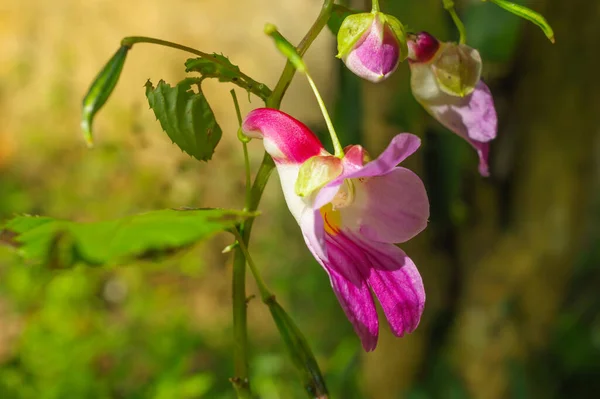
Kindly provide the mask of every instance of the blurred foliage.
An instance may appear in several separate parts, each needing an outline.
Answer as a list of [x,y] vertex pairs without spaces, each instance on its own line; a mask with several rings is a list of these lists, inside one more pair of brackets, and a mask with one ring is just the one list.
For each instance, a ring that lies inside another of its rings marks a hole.
[[[228,379],[232,374],[229,270],[229,257],[219,252],[232,241],[224,235],[168,258],[105,268],[76,268],[58,271],[23,263],[10,249],[0,246],[0,399],[107,398],[234,398]],[[323,370],[332,398],[472,398],[467,381],[452,355],[452,329],[464,296],[465,268],[471,257],[461,252],[460,234],[471,229],[473,219],[501,218],[508,226],[511,188],[507,181],[515,173],[502,167],[514,160],[510,131],[520,127],[504,125],[493,151],[496,176],[485,182],[476,176],[474,152],[462,141],[429,119],[410,94],[406,69],[387,83],[393,94],[368,96],[373,86],[359,81],[338,62],[332,70],[336,77],[334,119],[343,145],[360,141],[369,148],[389,139],[388,131],[412,131],[424,137],[423,161],[414,167],[425,178],[432,204],[429,244],[414,259],[424,273],[430,301],[417,336],[381,342],[378,351],[387,362],[371,362],[378,354],[364,355],[350,325],[341,311],[324,273],[303,246],[302,237],[280,197],[268,198],[250,249],[279,300],[302,329]],[[144,104],[143,78],[135,95],[143,106],[126,106],[116,100],[96,129],[104,132],[103,143],[89,153],[78,140],[78,108],[91,72],[77,87],[61,72],[60,79],[50,80],[44,100],[38,103],[10,94],[34,76],[35,64],[28,60],[33,51],[53,55],[44,62],[61,71],[77,71],[79,54],[55,53],[51,44],[40,42],[25,46],[18,65],[0,80],[0,105],[15,102],[37,113],[35,119],[20,112],[0,133],[0,221],[25,212],[81,221],[112,219],[137,212],[185,206],[238,206],[243,195],[241,154],[235,142],[222,142],[214,155],[214,166],[200,164],[168,146],[158,148],[153,143],[161,128]],[[592,210],[586,218],[585,236],[574,240],[583,249],[565,267],[570,282],[548,327],[549,340],[531,346],[529,356],[513,357],[498,366],[509,373],[508,398],[590,398],[600,391],[600,298],[597,294],[600,281],[600,191],[595,187]],[[484,76],[495,94],[501,120],[509,121],[511,102],[523,95],[548,96],[552,93],[523,93],[520,84],[534,74],[523,61],[523,54],[546,42],[524,40],[541,33],[493,4],[463,1],[456,6],[467,28],[469,44],[480,49],[485,65]],[[257,300],[249,300],[252,388],[264,399],[305,397],[266,307]],[[437,0],[395,2],[382,0],[382,8],[401,19],[411,30],[428,30],[445,41],[458,38],[451,21]],[[422,358],[408,369],[390,369],[390,362],[411,354],[404,346],[400,355],[390,350],[389,341],[398,347],[408,342],[424,342]],[[535,316],[514,306],[515,298],[500,297],[495,304],[501,311],[526,320]],[[386,110],[387,131],[371,121],[373,103]],[[549,22],[557,22],[557,42],[572,40],[555,10]],[[533,8],[548,4],[542,12],[554,10],[558,0],[517,2]],[[445,293],[438,301],[432,271],[441,271]],[[56,0],[49,20],[67,12],[68,0]],[[375,374],[394,376],[385,384],[374,386],[368,380]],[[215,108],[215,116],[223,126],[223,141],[236,134],[221,123],[224,114]],[[95,17],[105,21],[104,31],[111,29],[111,11]],[[503,192],[495,203],[488,191],[492,185]],[[19,152],[11,153],[11,136],[19,137]],[[194,22],[179,28],[174,21],[168,28],[192,29],[203,24]],[[404,390],[393,390],[397,379],[406,381]],[[474,335],[465,339],[475,346],[482,337]],[[560,154],[547,171],[561,167]],[[478,241],[475,252],[494,243]],[[309,100],[288,98],[303,107]],[[442,262],[431,257],[432,253],[443,253]],[[176,12],[181,13],[189,3],[181,2]],[[266,16],[258,15],[260,32]],[[182,61],[172,67],[184,72]],[[271,185],[275,193],[279,184],[274,178]],[[215,18],[209,25],[226,25]],[[231,108],[228,94],[222,102]],[[330,38],[332,57],[336,46]],[[505,263],[506,270],[519,266]]]

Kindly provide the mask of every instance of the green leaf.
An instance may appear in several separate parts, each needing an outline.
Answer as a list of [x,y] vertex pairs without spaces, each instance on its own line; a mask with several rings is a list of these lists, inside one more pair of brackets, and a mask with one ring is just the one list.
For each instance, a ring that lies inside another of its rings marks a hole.
[[[189,78],[183,80],[173,87],[161,80],[155,89],[149,80],[146,84],[146,93],[149,103],[162,127],[174,143],[178,145],[181,149],[198,160],[205,161],[210,160],[222,135],[222,131],[215,119],[214,114],[201,90],[201,79],[195,78]],[[195,83],[198,88],[198,93],[194,92],[191,87]]]
[[299,329],[290,317],[273,297],[266,302],[267,304],[288,352],[295,367],[300,373],[303,385],[310,397],[317,398],[323,398],[328,397],[328,392],[321,371],[308,343]]
[[190,58],[185,62],[186,72],[198,72],[205,78],[216,78],[221,82],[231,82],[256,95],[265,101],[271,95],[271,90],[265,85],[255,81],[242,73],[239,67],[235,65],[225,56],[214,53],[209,57]]
[[332,12],[329,19],[327,23],[328,27],[333,34],[337,36],[340,29],[345,18],[350,15],[360,13],[360,11],[353,10],[347,7],[338,4],[334,4],[333,7]]
[[143,259],[161,255],[167,255],[207,238],[218,232],[230,229],[246,219],[256,216],[256,213],[219,209],[194,209],[190,210],[159,210],[108,221],[81,223],[44,217],[26,216],[19,216],[5,223],[0,230],[0,237],[11,237],[5,243],[17,248],[25,259],[45,264],[51,267],[70,267],[77,263],[82,263],[93,266],[111,264],[133,259]]
[[123,45],[117,51],[100,72],[92,84],[83,100],[82,116],[81,125],[86,141],[89,146],[93,146],[92,125],[93,119],[95,115],[105,103],[113,91],[118,81],[128,53],[130,46]]
[[234,82],[238,79],[241,79],[241,72],[238,66],[232,64],[228,58],[222,55],[215,54],[211,55],[214,59],[198,57],[200,58],[190,58],[185,62],[186,72],[197,72],[206,77],[213,77],[218,78],[219,81],[224,82]]
[[537,25],[551,42],[555,44],[555,39],[553,30],[544,17],[540,14],[524,6],[517,4],[504,0],[481,0],[484,1],[489,1],[508,11]]

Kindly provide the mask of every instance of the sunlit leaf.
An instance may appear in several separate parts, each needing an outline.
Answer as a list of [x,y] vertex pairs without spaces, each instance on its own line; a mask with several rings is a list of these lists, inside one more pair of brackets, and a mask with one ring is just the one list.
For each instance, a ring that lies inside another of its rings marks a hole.
[[10,245],[17,248],[25,259],[45,264],[51,267],[68,267],[80,262],[92,266],[116,263],[130,259],[146,259],[161,255],[167,255],[209,237],[218,232],[232,228],[237,224],[257,214],[239,211],[219,209],[193,209],[191,210],[160,210],[126,217],[110,221],[83,223],[55,219],[47,217],[19,216],[5,223],[0,230],[0,237],[10,237]]
[[[196,78],[188,78],[180,82],[174,87],[161,80],[155,89],[149,80],[146,84],[146,93],[149,103],[162,127],[174,143],[178,145],[181,149],[198,160],[205,161],[210,160],[222,135],[222,131],[215,118],[214,114],[201,90],[200,85],[201,80]],[[194,92],[192,88],[193,83],[198,87],[198,93]]]

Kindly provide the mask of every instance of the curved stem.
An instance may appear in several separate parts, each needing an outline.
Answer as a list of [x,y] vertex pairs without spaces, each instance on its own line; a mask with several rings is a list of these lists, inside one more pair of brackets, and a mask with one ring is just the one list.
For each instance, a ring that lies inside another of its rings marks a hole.
[[[296,49],[299,55],[302,57],[327,23],[332,12],[334,1],[332,0],[325,0],[320,13],[316,20]],[[288,60],[280,78],[267,102],[266,101],[267,107],[279,109],[281,104],[281,101],[295,74],[295,66]]]
[[459,32],[460,37],[459,38],[459,44],[466,44],[466,29],[463,23],[458,16],[455,10],[453,0],[443,0],[443,4],[444,8],[448,11],[451,16],[456,27]]
[[[236,390],[238,398],[246,399],[251,397],[248,375],[246,294],[245,287],[245,270],[246,258],[240,244],[235,248],[233,263],[233,323],[235,343],[234,356],[235,377],[231,380]],[[255,211],[259,204],[263,193],[270,176],[275,167],[274,163],[269,154],[265,152],[263,159],[251,188],[250,195],[246,199],[245,209],[249,211]],[[325,0],[321,11],[315,22],[297,48],[298,54],[303,55],[313,42],[326,24],[331,14],[334,2],[333,0]],[[295,67],[288,61],[280,77],[276,87],[270,94],[265,102],[267,107],[279,109],[284,95],[295,73]],[[204,54],[194,49],[168,42],[147,38],[127,38],[136,42],[146,42],[164,45],[188,51],[200,56]],[[254,218],[250,218],[240,226],[241,242],[247,251]]]
[[313,91],[319,105],[328,128],[334,149],[334,153],[336,157],[342,158],[344,154],[343,148],[336,133],[332,122],[325,105],[315,84],[313,80],[306,70],[306,76]]
[[137,43],[144,43],[153,44],[176,49],[184,51],[212,61],[213,62],[218,64],[222,67],[231,71],[242,78],[248,85],[241,87],[249,91],[263,99],[270,97],[272,93],[268,87],[264,84],[256,81],[238,69],[233,70],[229,64],[223,62],[210,54],[203,52],[193,48],[176,43],[160,39],[142,36],[131,36],[122,38],[121,45],[130,48]]

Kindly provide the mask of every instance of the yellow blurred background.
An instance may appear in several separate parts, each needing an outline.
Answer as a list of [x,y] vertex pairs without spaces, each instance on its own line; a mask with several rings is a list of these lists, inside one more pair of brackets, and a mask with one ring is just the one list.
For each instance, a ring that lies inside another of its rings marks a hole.
[[[276,178],[268,185],[254,233],[252,253],[278,297],[307,336],[325,374],[332,398],[593,398],[600,389],[599,249],[600,245],[599,86],[596,80],[600,9],[594,1],[520,1],[545,14],[556,30],[557,45],[548,44],[541,32],[491,4],[469,1],[457,2],[469,34],[469,43],[483,52],[484,76],[494,94],[500,117],[500,136],[492,148],[492,178],[485,180],[476,174],[476,161],[466,144],[446,132],[423,112],[409,94],[406,64],[384,85],[359,82],[335,58],[335,38],[325,29],[305,58],[340,128],[344,145],[358,140],[376,155],[396,132],[410,131],[421,136],[426,144],[410,165],[426,182],[432,204],[432,220],[426,233],[405,246],[424,276],[428,302],[422,324],[415,334],[398,340],[384,326],[377,351],[365,354],[330,289],[327,278],[303,245],[301,235],[288,213]],[[322,2],[316,0],[240,1],[3,0],[0,4],[0,220],[22,213],[85,221],[113,218],[148,210],[186,206],[242,208],[243,195],[243,161],[229,85],[207,80],[203,87],[224,133],[211,162],[201,164],[181,152],[163,133],[144,96],[144,82],[162,79],[173,84],[185,77],[186,53],[139,43],[130,52],[118,86],[95,122],[96,148],[87,150],[79,128],[81,101],[93,79],[125,36],[151,36],[226,55],[245,73],[273,88],[285,63],[263,32],[265,22],[274,23],[291,42],[298,43],[319,12]],[[102,269],[42,270],[21,264],[15,254],[0,246],[0,398],[231,398],[232,348],[230,284],[231,258],[220,251],[232,241],[223,235],[170,259]],[[266,308],[256,299],[249,302],[252,384],[261,399],[305,397]],[[451,21],[438,0],[390,1],[380,3],[415,31],[426,29],[446,41],[457,38]],[[325,126],[306,80],[297,75],[281,108],[320,132]],[[237,88],[243,113],[262,104]],[[250,143],[253,171],[263,157],[261,142]],[[249,280],[249,293],[257,292]]]

